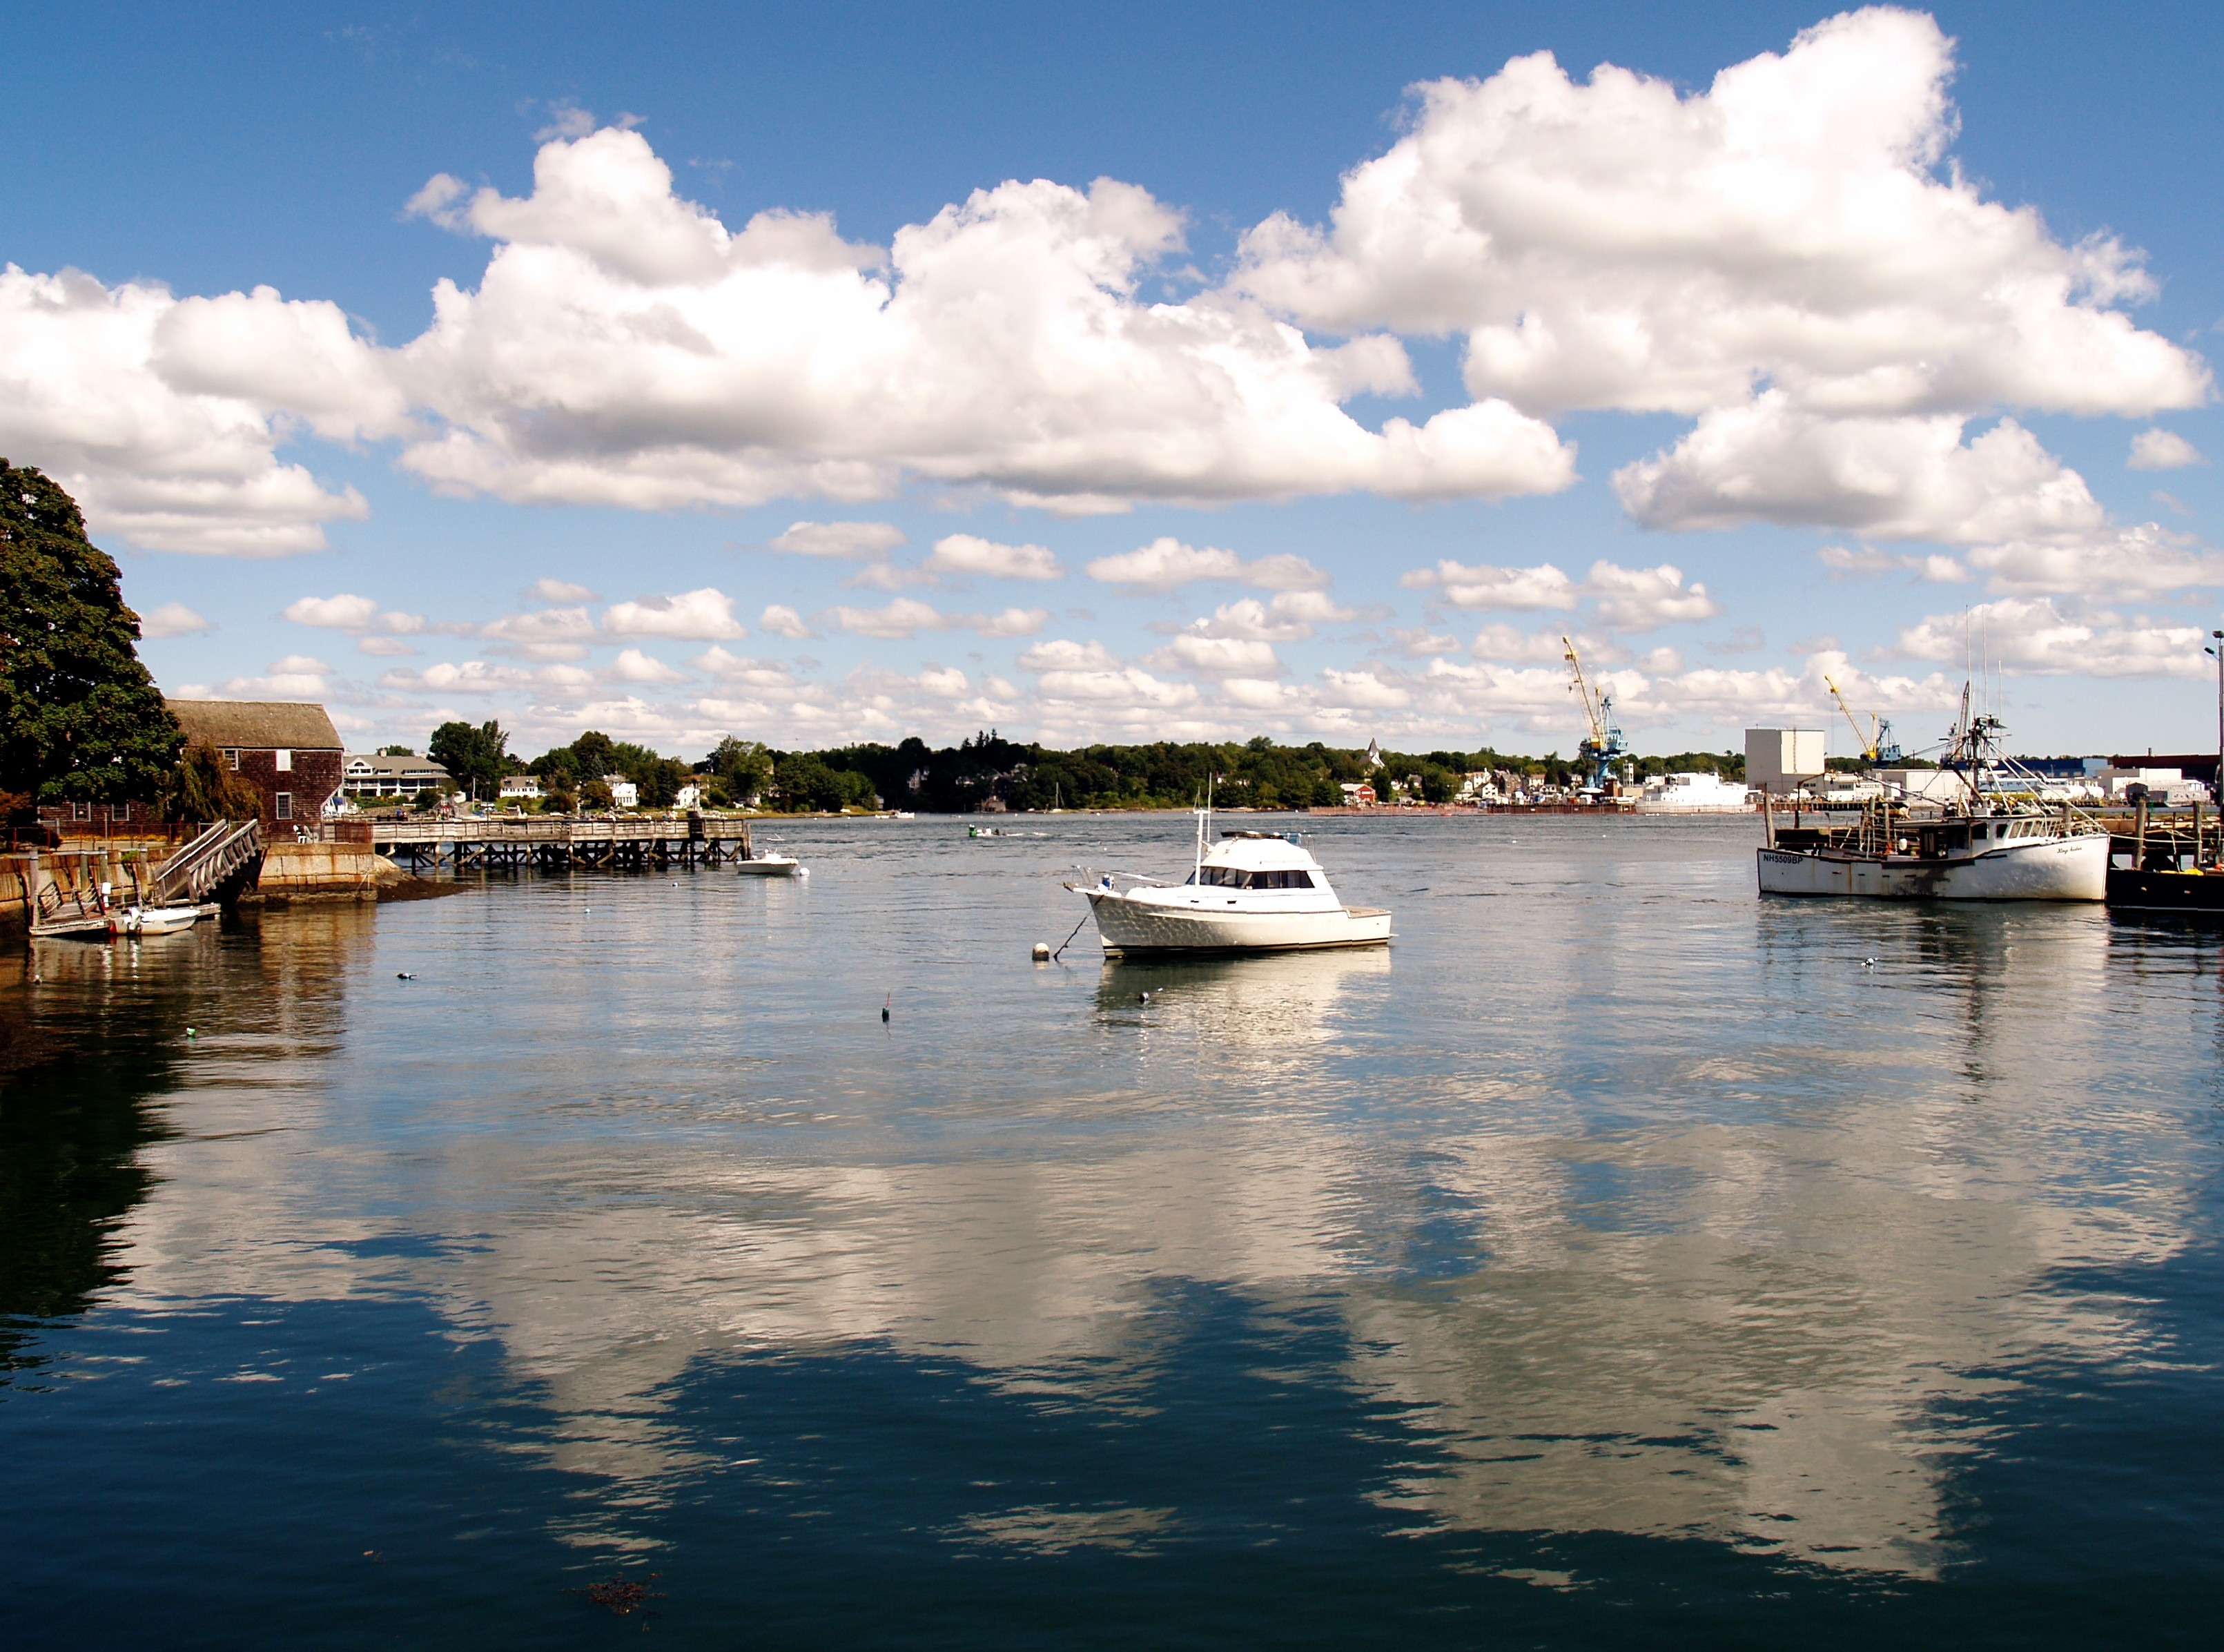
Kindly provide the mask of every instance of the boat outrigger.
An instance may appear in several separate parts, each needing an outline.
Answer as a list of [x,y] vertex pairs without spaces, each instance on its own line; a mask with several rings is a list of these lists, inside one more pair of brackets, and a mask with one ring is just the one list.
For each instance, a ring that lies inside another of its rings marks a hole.
[[2101,902],[2107,891],[2111,839],[2103,826],[2065,804],[2050,812],[2037,802],[2038,782],[1998,756],[2002,725],[1995,717],[1971,716],[1965,687],[1962,716],[1950,737],[1946,768],[1959,772],[1963,794],[1945,801],[1896,806],[1888,795],[1867,800],[1854,824],[1779,826],[1772,809],[1766,811],[1766,843],[1757,853],[1759,889],[1764,895],[1981,901]]

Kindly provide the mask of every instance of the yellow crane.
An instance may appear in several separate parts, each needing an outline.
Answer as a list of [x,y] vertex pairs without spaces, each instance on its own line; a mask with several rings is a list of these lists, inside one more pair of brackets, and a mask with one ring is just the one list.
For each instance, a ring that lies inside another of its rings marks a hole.
[[1873,713],[1870,713],[1868,731],[1864,735],[1859,718],[1834,680],[1826,674],[1825,684],[1854,732],[1864,762],[1872,765],[1899,761],[1902,754],[1892,737],[1891,723]]
[[1578,745],[1577,760],[1591,768],[1591,788],[1603,794],[1614,778],[1614,764],[1627,756],[1628,749],[1625,737],[1613,719],[1610,693],[1600,692],[1595,695],[1583,674],[1576,649],[1570,638],[1563,636],[1564,655],[1571,668],[1572,687],[1583,705],[1589,734]]

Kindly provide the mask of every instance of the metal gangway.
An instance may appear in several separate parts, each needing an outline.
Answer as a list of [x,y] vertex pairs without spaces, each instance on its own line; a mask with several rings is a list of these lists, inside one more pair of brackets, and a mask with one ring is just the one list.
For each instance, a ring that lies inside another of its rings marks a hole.
[[142,899],[148,905],[196,904],[203,902],[246,868],[262,860],[264,851],[258,818],[239,822],[214,822],[151,872]]

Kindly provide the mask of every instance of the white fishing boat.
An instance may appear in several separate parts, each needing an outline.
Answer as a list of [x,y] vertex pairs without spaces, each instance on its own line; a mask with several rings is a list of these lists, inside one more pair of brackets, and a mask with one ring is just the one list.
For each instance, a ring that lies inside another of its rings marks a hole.
[[1742,782],[1728,782],[1710,772],[1675,772],[1649,780],[1640,789],[1632,807],[1633,813],[1643,814],[1747,813],[1754,808],[1747,788]]
[[2037,787],[2019,788],[2012,765],[2004,765],[1995,751],[2002,725],[1990,716],[1968,717],[1966,688],[1962,717],[1949,738],[1948,763],[1962,776],[1962,794],[1938,803],[1897,809],[1887,797],[1871,801],[1851,824],[1779,826],[1769,811],[1766,845],[1757,851],[1759,889],[1764,895],[1978,901],[2101,902],[2106,894],[2111,839],[2104,827],[2065,805],[2050,813],[2032,801]]
[[1295,834],[1231,830],[1207,847],[1210,808],[1199,811],[1197,856],[1191,877],[1178,885],[1153,883],[1113,873],[1102,873],[1095,883],[1065,885],[1088,898],[1104,951],[1128,955],[1282,952],[1385,945],[1391,938],[1392,913],[1382,908],[1345,906],[1331,886],[1327,873]]

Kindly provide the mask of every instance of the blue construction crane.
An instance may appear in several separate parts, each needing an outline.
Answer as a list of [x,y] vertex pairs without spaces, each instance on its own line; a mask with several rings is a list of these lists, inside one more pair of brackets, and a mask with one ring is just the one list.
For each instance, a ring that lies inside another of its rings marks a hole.
[[1630,750],[1622,731],[1613,720],[1610,692],[1594,694],[1583,674],[1576,649],[1570,638],[1563,636],[1564,652],[1572,673],[1572,687],[1583,706],[1589,732],[1577,747],[1577,763],[1590,769],[1590,782],[1581,789],[1603,794],[1618,777],[1614,767],[1627,759]]

